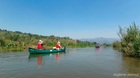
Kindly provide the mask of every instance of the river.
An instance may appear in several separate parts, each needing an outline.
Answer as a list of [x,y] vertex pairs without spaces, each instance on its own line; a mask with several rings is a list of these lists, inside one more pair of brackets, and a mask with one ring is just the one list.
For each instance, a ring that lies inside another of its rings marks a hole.
[[65,53],[59,53],[47,54],[31,55],[27,52],[15,52],[5,53],[1,52],[0,55],[0,78],[140,78],[140,58],[133,58],[127,57],[122,55],[122,53],[112,49],[112,47],[108,47],[106,48],[101,48],[97,49],[93,48],[68,48]]

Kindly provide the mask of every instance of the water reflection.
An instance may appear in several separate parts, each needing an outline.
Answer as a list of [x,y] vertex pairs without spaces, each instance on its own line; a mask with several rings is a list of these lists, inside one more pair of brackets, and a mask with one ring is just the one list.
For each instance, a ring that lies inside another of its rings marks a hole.
[[56,61],[59,62],[60,60],[60,53],[57,53],[56,56]]
[[123,57],[123,62],[124,60],[123,64],[124,62],[124,69],[128,72],[126,73],[133,74],[139,74],[140,76],[140,58],[136,58],[128,57]]
[[103,47],[102,46],[99,48],[95,48],[95,52],[102,52]]
[[42,65],[42,56],[38,56],[37,59],[37,63],[38,65]]
[[[51,60],[53,61],[55,60],[56,62],[59,62],[60,61],[61,55],[64,55],[64,53],[49,53],[49,54],[31,54],[29,55],[28,60],[29,60],[29,62],[37,61],[36,62],[38,65],[41,65],[46,62],[45,61],[47,60],[47,61],[50,61]],[[52,59],[53,59],[53,60]]]
[[[38,54],[28,55],[28,53],[27,52],[21,53],[22,52],[16,53],[1,53],[0,56],[0,63],[1,61],[0,68],[0,78],[44,78],[48,77],[46,78],[140,78],[138,75],[140,76],[140,59],[138,58],[134,58],[122,56],[122,53],[114,50],[112,50],[112,47],[108,47],[104,48],[105,47],[97,49],[95,48],[82,48],[68,49],[66,53],[62,53],[46,54]],[[127,76],[119,76],[123,74]]]

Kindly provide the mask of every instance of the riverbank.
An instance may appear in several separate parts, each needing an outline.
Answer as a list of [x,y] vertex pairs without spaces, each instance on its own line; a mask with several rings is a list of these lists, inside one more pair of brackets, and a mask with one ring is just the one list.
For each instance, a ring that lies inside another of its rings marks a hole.
[[41,40],[43,41],[44,45],[45,46],[50,48],[51,46],[51,48],[56,45],[56,44],[59,40],[61,42],[61,46],[76,47],[92,47],[94,44],[90,42],[77,40],[69,38],[70,37],[61,37],[52,35],[48,36],[39,35],[39,34],[23,33],[19,31],[12,31],[4,30],[0,29],[0,37],[1,35],[0,42],[0,51],[23,51],[28,49],[29,47],[36,48],[38,41]]
[[[1,47],[0,50],[0,52],[24,52],[28,51],[28,48],[24,49],[26,48],[11,48]],[[90,48],[94,48],[90,46],[80,47],[66,46],[69,48],[85,48],[89,47]],[[47,46],[46,49],[53,49],[53,46]],[[35,48],[37,47],[33,47],[31,48]]]

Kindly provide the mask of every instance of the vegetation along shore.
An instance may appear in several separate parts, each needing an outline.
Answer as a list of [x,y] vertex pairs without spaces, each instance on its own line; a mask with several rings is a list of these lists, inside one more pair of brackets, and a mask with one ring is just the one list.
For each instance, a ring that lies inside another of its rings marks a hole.
[[29,47],[36,48],[37,48],[38,39],[39,41],[40,39],[44,41],[45,45],[43,45],[47,48],[51,48],[55,46],[57,41],[59,40],[60,41],[62,46],[65,46],[73,48],[80,47],[93,47],[94,45],[94,43],[89,42],[85,41],[75,40],[68,37],[58,37],[53,35],[49,36],[44,36],[35,34],[27,33],[23,33],[19,31],[12,31],[4,30],[0,29],[0,52],[7,52],[14,51],[12,52],[19,51],[26,51]]
[[122,41],[115,41],[113,44],[114,49],[116,49],[124,53],[125,55],[135,57],[140,57],[140,31],[138,25],[137,26],[134,22],[133,24],[128,27],[129,28],[124,29],[120,27],[119,29],[119,33],[118,34],[121,40]]

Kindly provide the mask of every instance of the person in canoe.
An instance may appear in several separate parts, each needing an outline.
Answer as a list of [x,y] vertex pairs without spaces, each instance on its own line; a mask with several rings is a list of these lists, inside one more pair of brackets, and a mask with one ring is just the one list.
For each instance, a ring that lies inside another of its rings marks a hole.
[[96,43],[95,48],[100,48],[100,46],[101,45],[97,44]]
[[56,49],[59,50],[61,47],[62,49],[60,42],[58,41],[56,45]]
[[42,40],[39,40],[37,47],[39,49],[46,49],[42,46],[44,45]]

